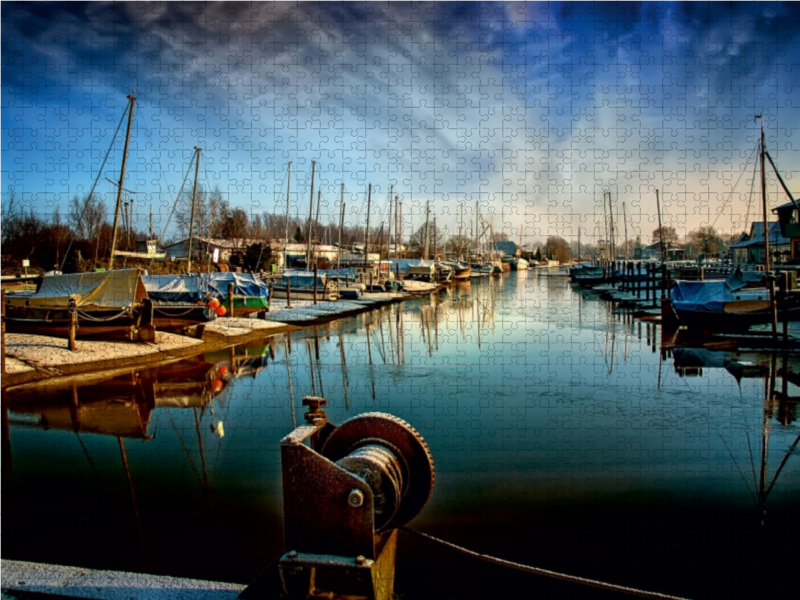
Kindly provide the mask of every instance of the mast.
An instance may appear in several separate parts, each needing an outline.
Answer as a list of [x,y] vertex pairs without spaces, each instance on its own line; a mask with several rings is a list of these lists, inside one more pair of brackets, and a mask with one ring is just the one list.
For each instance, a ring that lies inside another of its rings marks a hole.
[[194,225],[195,209],[198,183],[199,165],[201,149],[199,147],[195,147],[194,149],[196,153],[196,167],[193,190],[192,201],[188,247],[188,254],[187,273],[191,273],[192,253],[192,248]]
[[[396,195],[396,200],[398,203],[398,227],[397,231],[400,242],[402,243],[403,218],[402,202],[399,201],[399,197]],[[403,252],[403,256],[405,256],[405,252]]]
[[289,161],[288,165],[287,184],[286,209],[285,226],[284,251],[284,256],[283,267],[285,271],[287,269],[288,251],[289,218],[291,181],[292,165],[292,161]]
[[762,205],[764,225],[764,258],[765,272],[770,272],[769,235],[769,226],[767,214],[766,172],[765,169],[765,138],[762,114],[755,117],[761,119],[760,155],[761,180]]
[[659,195],[659,191],[660,190],[656,189],[657,211],[658,215],[659,233],[661,252],[662,262],[666,264],[666,257],[664,245],[663,234],[664,234],[661,219],[660,200]]
[[309,220],[307,245],[306,266],[306,271],[309,271],[311,260],[311,247],[312,227],[313,207],[315,175],[315,169],[316,161],[312,160],[311,186],[310,195]]
[[344,184],[342,181],[340,191],[340,218],[338,238],[337,257],[337,269],[341,269],[341,244],[342,232],[344,220],[345,209],[344,194]]
[[459,261],[463,260],[462,252],[463,232],[463,207],[464,209],[463,202],[460,205],[460,215],[459,230],[458,247],[457,260]]
[[479,260],[479,221],[480,217],[479,212],[479,203],[480,202],[476,201],[475,224],[475,240],[476,262],[480,261]]
[[386,258],[389,259],[390,257],[390,248],[392,241],[392,212],[393,190],[393,183],[390,187],[389,192],[388,210],[389,212],[388,217],[387,240],[387,253]]
[[610,235],[611,253],[610,260],[616,260],[615,233],[613,208],[611,191],[609,189],[608,194],[609,209],[610,227]]
[[123,189],[124,178],[126,167],[130,136],[136,98],[129,94],[127,97],[130,103],[125,143],[123,157],[120,174],[113,227],[111,249],[111,253],[109,263],[109,270],[113,270],[114,266],[114,256],[116,248],[121,204]]
[[429,255],[429,243],[430,245],[429,236],[429,222],[430,202],[429,199],[426,203],[426,215],[425,228],[424,251],[424,259],[427,260]]
[[365,230],[364,253],[364,266],[366,269],[368,262],[369,226],[371,204],[371,183],[368,186],[368,192],[367,209]]
[[624,242],[625,246],[625,261],[629,260],[629,255],[628,234],[627,227],[626,206],[624,200],[622,205],[623,209],[623,213],[624,231],[625,238]]

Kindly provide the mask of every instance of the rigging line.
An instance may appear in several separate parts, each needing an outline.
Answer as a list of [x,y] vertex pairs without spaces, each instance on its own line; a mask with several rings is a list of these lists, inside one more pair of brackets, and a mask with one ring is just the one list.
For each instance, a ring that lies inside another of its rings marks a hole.
[[[114,143],[130,108],[130,102],[126,107],[119,122],[111,141],[108,151],[107,151],[91,189],[85,200],[83,209],[78,220],[78,227],[82,221],[88,206],[89,201],[92,197],[99,181],[108,158],[114,146]],[[63,272],[66,261],[74,241],[74,232],[70,232],[70,242],[65,253],[61,266],[59,270]]]
[[474,558],[497,565],[511,568],[525,572],[544,576],[598,588],[645,597],[652,598],[675,600],[686,600],[681,597],[638,589],[599,581],[522,564],[479,553],[428,534],[410,528],[406,526],[399,526],[398,529],[424,539],[437,543]]
[[165,409],[171,425],[176,435],[192,469],[198,481],[199,485],[203,488],[203,482],[200,475],[188,450],[181,436],[170,412],[169,409]]
[[[751,180],[751,184],[750,193],[748,197],[747,210],[745,224],[749,223],[749,215],[753,200],[754,192],[754,186],[756,178],[756,174],[758,169],[758,161],[754,161],[753,172],[753,176]],[[757,149],[760,144],[760,143],[756,147]]]
[[[270,229],[265,222],[261,222],[264,227],[264,241],[261,245],[259,256],[256,266],[256,269],[260,267],[265,246],[270,243]],[[288,177],[288,169],[284,171],[284,177],[280,187],[278,189],[280,190],[285,189],[286,180]],[[274,199],[273,204],[273,214],[276,214],[277,204]],[[287,197],[287,204],[289,199]],[[277,193],[273,196],[276,197]],[[270,220],[270,226],[271,224],[271,218]]]
[[181,197],[186,181],[191,170],[192,163],[194,162],[194,151],[187,165],[187,167],[182,183],[177,195],[171,211],[164,228],[161,233],[163,239],[165,235],[168,230],[169,225],[177,207],[177,205]]
[[745,431],[748,445],[748,449],[751,467],[752,473],[754,480],[754,485],[757,485],[757,478],[754,465],[753,454],[750,439],[749,432]]
[[[711,226],[713,228],[726,207],[727,202],[731,200],[734,192],[738,186],[745,172],[744,169],[742,169],[736,182],[731,190],[728,195],[728,200],[723,203],[718,213]],[[754,147],[751,153],[746,162],[748,162],[753,159],[757,147]],[[751,190],[752,188],[752,181],[751,183]]]

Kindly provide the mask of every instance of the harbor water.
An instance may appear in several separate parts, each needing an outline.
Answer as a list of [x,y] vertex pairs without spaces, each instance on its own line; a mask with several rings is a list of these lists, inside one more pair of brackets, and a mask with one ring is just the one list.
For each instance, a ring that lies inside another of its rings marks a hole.
[[[86,384],[56,388],[44,385],[3,395],[3,558],[247,583],[283,551],[280,439],[303,421],[303,396],[327,397],[329,421],[337,424],[366,411],[390,412],[412,424],[428,442],[436,465],[435,493],[412,527],[485,554],[602,581],[693,598],[770,596],[792,588],[792,571],[784,550],[800,531],[800,467],[794,358],[734,350],[681,349],[662,351],[660,326],[635,319],[590,292],[572,288],[568,279],[515,271],[344,319],[168,365]],[[596,598],[610,593],[489,565],[401,532],[398,545],[396,595],[405,598],[513,597],[520,593]]]

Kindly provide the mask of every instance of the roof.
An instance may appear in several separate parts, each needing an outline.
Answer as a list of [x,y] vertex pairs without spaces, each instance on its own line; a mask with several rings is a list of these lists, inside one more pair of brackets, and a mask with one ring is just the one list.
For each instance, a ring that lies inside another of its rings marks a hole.
[[779,206],[772,209],[771,208],[772,212],[775,212],[781,209],[793,207],[797,205],[800,205],[800,199],[798,199],[793,202],[791,201]]
[[[745,248],[762,245],[764,244],[764,222],[752,222],[751,229],[748,239],[740,241],[742,237],[729,247],[732,249]],[[769,239],[770,243],[778,245],[786,245],[790,244],[790,240],[781,235],[780,226],[779,221],[769,222]]]
[[[197,236],[192,237],[193,243],[208,244],[223,249],[228,249],[232,250],[237,249],[242,249],[253,244],[261,243],[264,241],[260,239],[234,238],[230,239],[220,238],[208,238]],[[166,249],[186,243],[189,238],[187,238],[163,247]]]
[[515,255],[518,249],[517,244],[512,241],[495,241],[494,244],[495,249],[503,252],[507,255]]

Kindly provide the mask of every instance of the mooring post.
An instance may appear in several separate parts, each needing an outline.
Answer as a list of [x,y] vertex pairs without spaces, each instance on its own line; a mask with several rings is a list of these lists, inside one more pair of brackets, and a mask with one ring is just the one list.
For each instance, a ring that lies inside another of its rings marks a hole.
[[234,284],[229,282],[228,287],[228,317],[231,318],[234,316]]
[[68,309],[70,317],[70,321],[68,337],[68,349],[74,352],[76,349],[76,340],[77,318],[77,310],[75,298],[69,298]]
[[5,291],[0,289],[0,365],[0,374],[6,375],[6,358],[5,335]]
[[313,286],[313,296],[314,294],[313,304],[316,305],[317,303],[317,298],[318,284],[317,280],[318,274],[318,267],[315,261],[313,272],[314,279]]
[[287,297],[287,307],[291,309],[291,286],[290,279],[287,279],[286,293]]
[[271,280],[268,286],[268,299],[267,306],[265,310],[266,313],[269,313],[270,309],[270,303],[273,297],[273,283]]

